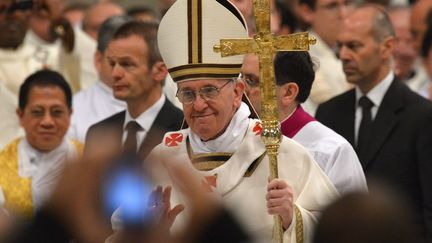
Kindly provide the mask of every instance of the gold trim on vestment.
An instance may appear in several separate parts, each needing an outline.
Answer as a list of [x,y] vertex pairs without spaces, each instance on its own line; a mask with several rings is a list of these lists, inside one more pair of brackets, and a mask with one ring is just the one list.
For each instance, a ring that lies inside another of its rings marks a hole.
[[11,212],[18,215],[22,217],[29,218],[33,215],[33,210],[31,178],[20,178],[18,171],[18,145],[21,140],[21,138],[15,140],[4,148],[0,153],[0,187],[2,188],[5,198],[5,202],[4,207]]
[[254,172],[263,159],[266,154],[266,152],[264,152],[261,156],[254,160],[247,170],[244,175],[244,177],[250,177]]
[[[32,182],[31,177],[23,178],[19,176],[18,167],[18,146],[22,139],[18,138],[5,147],[0,153],[0,187],[2,188],[5,198],[5,202],[4,207],[11,212],[20,216],[20,217],[31,218],[34,212],[32,193]],[[77,152],[78,157],[82,154],[83,149],[83,145],[79,142],[75,140],[70,140]]]
[[[209,171],[214,169],[222,165],[232,157],[233,153],[226,153],[222,152],[214,153],[206,153],[194,154],[190,145],[189,137],[186,138],[186,143],[188,156],[192,163],[195,168],[201,171]],[[246,171],[243,177],[250,177],[254,172],[263,159],[267,152],[265,152],[253,161]]]
[[296,226],[295,230],[296,234],[296,242],[298,243],[302,243],[304,242],[303,235],[303,222],[301,212],[297,205],[294,204],[294,208],[296,220]]
[[195,160],[208,157],[220,157],[218,156],[225,157],[230,157],[234,154],[232,153],[228,153],[218,152],[216,153],[205,153],[195,154],[191,153],[191,159],[194,160]]
[[224,164],[227,161],[203,161],[205,162],[201,162],[193,163],[193,166],[197,169],[201,171],[210,171]]

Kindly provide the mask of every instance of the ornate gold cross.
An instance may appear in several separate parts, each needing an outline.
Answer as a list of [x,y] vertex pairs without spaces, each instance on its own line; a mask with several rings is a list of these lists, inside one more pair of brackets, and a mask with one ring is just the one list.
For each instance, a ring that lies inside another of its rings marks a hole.
[[[266,147],[267,153],[269,157],[270,179],[278,178],[278,170],[277,157],[279,145],[281,141],[281,136],[276,98],[276,88],[274,75],[273,56],[278,51],[308,51],[310,45],[316,42],[316,38],[309,38],[309,34],[306,32],[297,33],[285,36],[276,36],[270,32],[270,5],[269,0],[253,0],[254,15],[257,31],[253,38],[235,39],[221,39],[220,44],[214,46],[214,51],[221,54],[222,57],[251,53],[255,53],[259,57],[260,80],[260,90],[262,99],[261,106],[261,117],[263,125],[262,139]],[[275,223],[273,231],[273,239],[275,243],[283,243],[283,230],[281,218],[278,216],[274,216]],[[303,229],[299,233],[299,225],[296,229],[296,242],[303,242]]]

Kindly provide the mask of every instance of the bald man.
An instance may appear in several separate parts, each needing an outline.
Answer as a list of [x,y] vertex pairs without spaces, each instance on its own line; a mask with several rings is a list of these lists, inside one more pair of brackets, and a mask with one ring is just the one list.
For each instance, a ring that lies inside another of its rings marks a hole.
[[115,16],[119,16],[125,14],[125,12],[123,8],[116,4],[111,2],[104,2],[93,5],[87,12],[84,17],[82,25],[84,32],[88,34],[92,39],[97,40],[99,29],[103,22],[110,17]]
[[419,227],[425,238],[432,241],[432,180],[432,104],[427,100],[411,91],[407,86],[396,78],[392,69],[392,57],[395,40],[394,29],[387,14],[379,7],[367,5],[357,9],[344,20],[341,31],[338,37],[339,53],[347,80],[356,87],[320,105],[317,111],[316,119],[334,130],[347,139],[355,148],[368,181],[372,179],[379,180],[403,195],[409,202],[411,208],[415,214],[415,225]]

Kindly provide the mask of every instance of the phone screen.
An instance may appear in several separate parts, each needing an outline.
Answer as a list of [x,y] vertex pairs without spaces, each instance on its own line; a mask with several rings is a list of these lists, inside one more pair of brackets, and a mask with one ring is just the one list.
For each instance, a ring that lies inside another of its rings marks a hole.
[[140,166],[130,165],[134,163],[125,163],[123,162],[116,165],[111,168],[104,178],[102,187],[104,208],[109,218],[115,210],[119,208],[120,210],[120,218],[125,227],[134,226],[142,226],[151,223],[155,212],[152,212],[150,207],[152,190],[154,189],[150,181],[144,174]]

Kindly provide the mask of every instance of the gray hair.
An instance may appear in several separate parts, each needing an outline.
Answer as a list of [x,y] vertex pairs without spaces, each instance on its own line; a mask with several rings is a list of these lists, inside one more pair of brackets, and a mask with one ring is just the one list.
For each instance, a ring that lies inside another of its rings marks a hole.
[[374,4],[365,4],[359,7],[360,8],[371,8],[375,10],[373,15],[372,32],[374,39],[378,42],[380,42],[384,40],[389,37],[395,37],[395,31],[392,23],[388,14],[384,8],[378,5]]
[[97,50],[102,53],[104,53],[107,48],[109,43],[117,30],[123,25],[133,20],[134,20],[134,18],[130,16],[124,15],[122,16],[114,16],[109,18],[103,22],[100,28],[97,39]]

